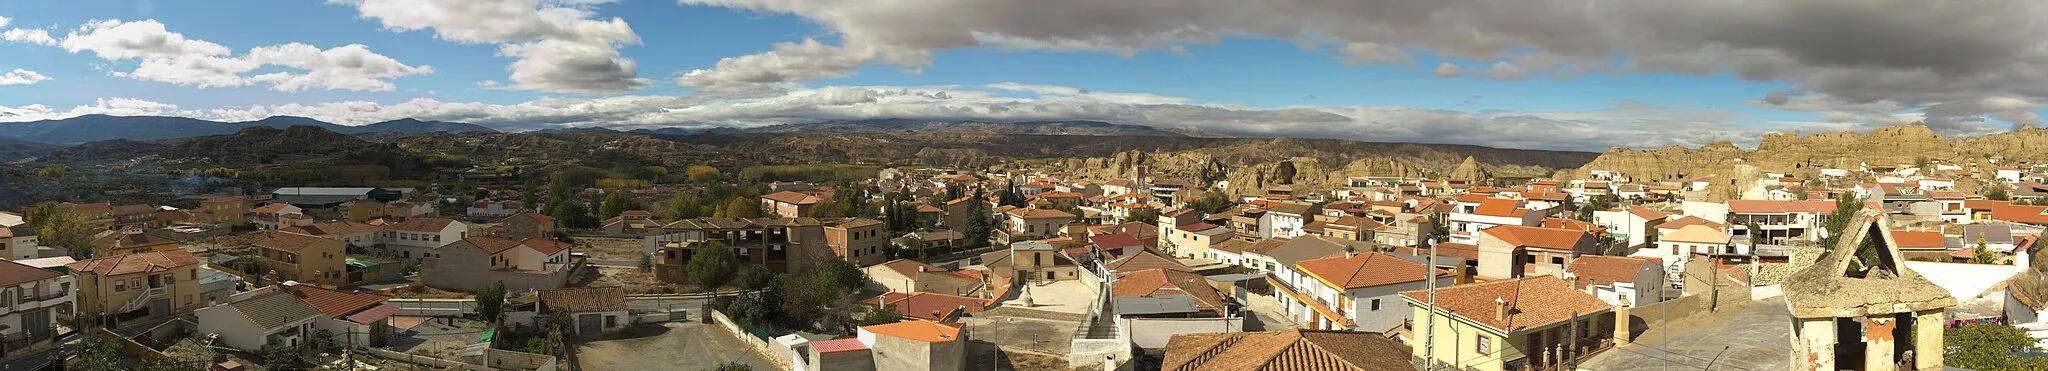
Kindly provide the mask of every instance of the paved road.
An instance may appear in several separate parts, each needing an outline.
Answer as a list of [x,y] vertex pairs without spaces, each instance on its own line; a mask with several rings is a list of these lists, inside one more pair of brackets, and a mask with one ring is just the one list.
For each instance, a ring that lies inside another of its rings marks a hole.
[[596,266],[611,267],[636,268],[639,266],[637,261],[613,260],[601,260],[592,259],[586,260],[586,264]]

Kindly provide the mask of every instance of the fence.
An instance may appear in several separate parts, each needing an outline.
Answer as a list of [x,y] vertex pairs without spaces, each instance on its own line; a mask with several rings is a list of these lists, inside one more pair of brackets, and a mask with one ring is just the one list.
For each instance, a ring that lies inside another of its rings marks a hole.
[[473,299],[399,299],[393,298],[386,302],[402,309],[398,315],[413,316],[460,316],[476,313],[476,305]]
[[723,313],[716,310],[709,310],[710,316],[716,324],[742,342],[747,344],[757,354],[779,365],[781,369],[790,369],[795,366],[791,363],[794,354],[783,354],[776,351],[776,347],[770,344],[771,337],[759,328],[748,325],[743,326],[735,322]]
[[398,352],[379,348],[366,348],[368,354],[381,358],[410,363],[435,367],[454,368],[461,368],[466,369],[472,366],[463,362],[438,358]]

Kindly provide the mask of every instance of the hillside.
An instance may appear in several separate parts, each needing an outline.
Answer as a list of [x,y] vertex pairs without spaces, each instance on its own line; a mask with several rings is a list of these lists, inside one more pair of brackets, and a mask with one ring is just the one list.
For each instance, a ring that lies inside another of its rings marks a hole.
[[2008,161],[2048,161],[2048,129],[2033,128],[1972,138],[1948,139],[1919,124],[1877,128],[1867,133],[1835,133],[1804,135],[1793,133],[1777,133],[1766,135],[1755,150],[1743,150],[1727,142],[1715,143],[1699,148],[1670,147],[1653,150],[1615,148],[1602,154],[1576,171],[1577,176],[1584,176],[1593,170],[1613,171],[1645,181],[1675,181],[1714,176],[1717,197],[1726,197],[1736,190],[1722,188],[1732,185],[1719,180],[1749,176],[1735,170],[1738,162],[1760,171],[1778,171],[1810,179],[1824,168],[1855,169],[1863,165],[1910,165],[1921,159],[1955,164],[1982,173],[1992,168],[1987,159],[2000,156]]
[[818,133],[943,133],[966,134],[1041,135],[1089,136],[1191,136],[1182,133],[1164,130],[1148,126],[1115,124],[1097,121],[1035,121],[1000,123],[973,121],[945,121],[902,119],[875,119],[870,120],[836,121],[813,123],[775,125],[744,129],[743,133],[756,134]]
[[276,116],[255,121],[239,122],[220,122],[178,117],[86,115],[73,118],[16,123],[0,123],[0,137],[42,143],[65,145],[116,139],[144,141],[202,136],[231,134],[248,127],[283,128],[302,125],[320,127],[330,131],[349,134],[387,132],[412,133],[432,131],[495,131],[486,127],[470,124],[423,121],[406,119],[361,126],[339,125],[302,117]]

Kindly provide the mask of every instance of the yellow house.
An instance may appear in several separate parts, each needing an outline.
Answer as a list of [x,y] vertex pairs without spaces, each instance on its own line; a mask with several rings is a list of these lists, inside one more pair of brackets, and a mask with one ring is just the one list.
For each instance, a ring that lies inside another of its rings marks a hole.
[[104,257],[71,263],[66,265],[79,284],[77,295],[78,314],[85,316],[114,316],[126,320],[141,318],[163,318],[191,311],[208,304],[200,301],[199,267],[204,263],[190,252],[182,249],[154,251]]
[[1611,345],[1614,332],[1613,306],[1555,276],[1544,275],[1525,278],[1469,284],[1437,289],[1435,295],[1436,304],[1433,317],[1427,290],[1403,291],[1401,295],[1413,309],[1413,327],[1406,341],[1417,357],[1431,360],[1442,368],[1466,370],[1529,370],[1553,367],[1563,359],[1582,358]]
[[338,240],[297,233],[273,230],[266,232],[265,237],[254,244],[259,250],[257,261],[266,271],[275,272],[275,279],[334,285],[346,284],[346,244]]
[[93,257],[109,257],[144,252],[180,250],[179,242],[172,239],[150,235],[142,232],[138,229],[132,229],[124,231],[113,232],[92,241]]
[[387,217],[391,212],[390,208],[385,203],[374,200],[357,200],[344,207],[349,221],[356,222],[366,222],[371,219]]

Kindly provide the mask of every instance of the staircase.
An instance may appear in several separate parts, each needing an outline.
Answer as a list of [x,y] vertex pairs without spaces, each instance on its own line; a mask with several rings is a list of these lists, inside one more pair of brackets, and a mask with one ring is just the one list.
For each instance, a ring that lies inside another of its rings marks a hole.
[[164,287],[148,288],[145,292],[137,296],[128,303],[119,308],[115,313],[125,313],[140,309],[152,298],[161,295],[168,289]]

